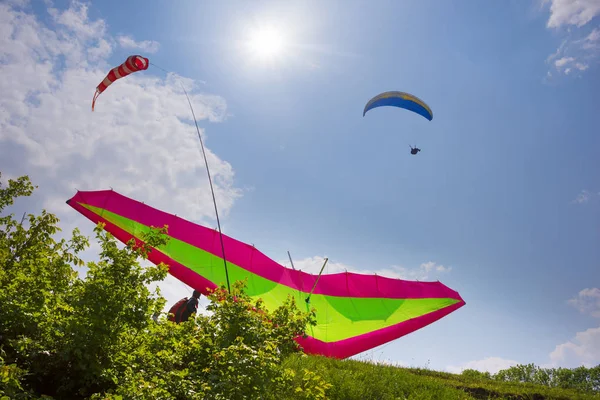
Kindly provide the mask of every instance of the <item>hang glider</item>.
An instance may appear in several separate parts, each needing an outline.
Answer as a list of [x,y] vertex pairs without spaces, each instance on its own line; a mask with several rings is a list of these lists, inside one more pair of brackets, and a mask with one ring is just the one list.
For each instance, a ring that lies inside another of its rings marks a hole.
[[[316,309],[317,326],[308,327],[308,338],[296,338],[306,353],[338,358],[346,358],[399,338],[434,322],[466,304],[457,292],[439,282],[418,282],[346,272],[319,276],[282,266],[252,246],[223,234],[223,240],[230,282],[248,278],[247,292],[253,299],[262,298],[269,310],[276,309],[290,294],[294,297],[298,306],[302,307],[310,293],[310,306]],[[219,232],[154,208],[110,190],[98,191],[79,191],[66,203],[95,223],[104,222],[106,230],[124,243],[134,237],[138,239],[153,226],[158,227],[168,225],[169,243],[154,250],[149,254],[150,261],[169,265],[171,275],[206,295],[212,289],[226,282]]]

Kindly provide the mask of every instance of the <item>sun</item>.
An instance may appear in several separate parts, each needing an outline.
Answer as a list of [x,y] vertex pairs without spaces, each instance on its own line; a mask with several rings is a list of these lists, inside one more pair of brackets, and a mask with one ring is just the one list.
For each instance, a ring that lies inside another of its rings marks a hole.
[[248,43],[247,41],[248,48],[252,55],[262,60],[272,60],[282,55],[285,45],[285,41],[281,32],[275,28],[267,27],[257,29],[250,33]]

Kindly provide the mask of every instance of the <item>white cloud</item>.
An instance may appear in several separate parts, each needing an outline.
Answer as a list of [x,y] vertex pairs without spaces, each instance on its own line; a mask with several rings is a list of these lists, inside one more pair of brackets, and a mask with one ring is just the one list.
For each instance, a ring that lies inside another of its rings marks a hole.
[[[600,56],[600,30],[597,26],[590,32],[585,25],[591,24],[595,17],[600,15],[600,0],[550,0],[550,14],[547,24],[548,28],[557,29],[565,26],[567,30],[565,38],[555,53],[548,57],[548,61],[558,71],[567,75],[579,76],[581,72],[588,70],[593,63],[594,65]],[[548,77],[554,77],[550,73]]]
[[583,204],[589,202],[590,198],[591,195],[589,191],[585,190],[582,190],[575,199],[574,202],[575,202],[579,204]]
[[576,60],[572,57],[564,57],[560,59],[555,61],[555,63],[556,67],[560,68],[569,63],[571,63]]
[[600,28],[595,28],[592,32],[577,44],[581,44],[582,49],[586,51],[590,56],[594,57],[600,54]]
[[[154,76],[150,70],[117,81],[98,98],[95,112],[91,113],[90,104],[96,86],[111,68],[105,61],[111,50],[108,44],[113,38],[105,32],[104,21],[89,21],[86,7],[74,2],[67,11],[52,10],[55,19],[61,22],[56,31],[51,31],[33,16],[16,11],[5,5],[0,5],[0,67],[4,76],[12,77],[0,81],[0,156],[3,161],[3,171],[17,175],[27,173],[39,183],[51,211],[72,214],[63,202],[78,190],[91,190],[111,187],[124,194],[193,219],[212,219],[214,211],[195,127],[190,122],[190,110],[178,81],[171,75],[165,81]],[[234,172],[232,166],[207,149],[207,156],[214,180],[217,200],[224,216],[242,192],[233,185]],[[219,96],[195,93],[191,95],[198,119],[224,120],[227,104]],[[61,60],[80,60],[73,64]]]
[[521,363],[513,360],[504,359],[499,357],[488,357],[481,360],[470,361],[459,365],[453,365],[446,367],[446,370],[451,373],[459,374],[466,369],[472,369],[477,370],[483,372],[488,372],[492,374],[495,374],[501,370],[509,368],[517,365]]
[[584,47],[587,48],[597,47],[600,43],[600,28],[596,28],[585,38],[584,43]]
[[402,279],[415,280],[423,281],[437,279],[437,276],[451,271],[452,268],[443,266],[430,261],[431,262],[422,263],[419,267],[413,268],[409,268],[398,266],[391,267],[391,270],[383,270],[380,272],[385,273],[389,272],[392,276],[396,276]]
[[[416,280],[423,281],[436,279],[440,275],[451,271],[452,268],[437,264],[434,262],[426,262],[415,268],[408,268],[400,266],[391,266],[387,268],[371,269],[358,268],[341,263],[328,261],[322,274],[333,274],[347,271],[362,274],[376,274],[382,276],[407,280]],[[312,274],[318,274],[324,263],[325,257],[319,256],[315,256],[299,260],[293,260],[295,269]],[[291,267],[289,260],[278,260],[280,264]]]
[[136,42],[132,37],[127,35],[117,36],[117,41],[122,48],[129,49],[137,49],[141,50],[146,53],[156,53],[159,49],[160,45],[158,42],[150,40],[145,40],[140,42]]
[[81,39],[88,39],[96,37],[102,37],[106,32],[106,23],[102,20],[92,21],[88,19],[88,8],[85,4],[75,1],[74,1],[68,9],[61,12],[57,9],[53,8],[48,9],[49,14],[52,16],[55,22],[62,25]]
[[576,333],[574,339],[556,346],[555,350],[549,355],[553,366],[559,366],[570,368],[581,366],[590,367],[600,364],[600,327],[596,328],[590,328],[585,331]]
[[[317,256],[307,258],[298,260],[293,260],[294,266],[296,270],[301,270],[301,271],[313,274],[318,274],[323,265],[325,261],[325,257]],[[329,259],[322,274],[331,274],[343,272],[347,270],[351,270],[353,268],[341,263],[332,262]],[[286,266],[291,267],[289,260],[280,260],[279,263]]]
[[[34,213],[43,206],[61,219],[60,225],[66,235],[77,225],[85,235],[92,236],[93,224],[64,203],[78,190],[97,190],[110,188],[158,208],[204,224],[214,225],[214,210],[203,158],[187,101],[181,88],[181,81],[190,95],[197,118],[216,122],[223,121],[227,115],[226,101],[218,95],[199,93],[197,81],[169,74],[165,79],[157,77],[152,69],[131,75],[116,82],[98,98],[95,112],[91,112],[91,101],[95,88],[113,66],[107,62],[116,40],[108,31],[105,21],[89,19],[87,5],[73,1],[67,9],[48,8],[52,20],[47,23],[7,2],[0,3],[0,70],[7,79],[0,80],[0,154],[3,180],[27,174],[39,188],[31,200],[37,203],[26,210]],[[220,214],[224,219],[242,193],[234,184],[234,170],[231,165],[206,148]],[[168,289],[170,300],[178,299],[180,290]],[[169,289],[173,278],[169,277],[164,287]],[[200,131],[207,146],[206,133]],[[87,254],[94,256],[93,248]]]
[[562,68],[564,73],[568,75],[574,68],[580,71],[584,71],[589,68],[589,65],[581,63],[582,62],[577,62],[575,58],[571,57],[562,57],[554,62],[556,69],[560,71]]
[[595,199],[600,198],[600,192],[596,193],[592,193],[592,192],[586,189],[583,189],[572,202],[574,203],[581,204],[586,204]]
[[107,57],[111,54],[112,50],[112,46],[107,40],[103,39],[99,39],[97,45],[93,47],[89,47],[87,50],[87,54],[90,61],[100,61]]
[[[557,345],[550,355],[551,363],[546,367],[554,367],[558,366],[572,368],[582,366],[591,367],[600,364],[600,327],[588,329],[582,332],[577,332],[573,339],[561,344]],[[588,314],[593,317],[600,318],[600,288],[585,288],[578,293],[575,297],[569,299],[567,303],[578,309],[582,314]]]
[[24,7],[28,5],[30,3],[29,0],[4,0],[8,3],[6,4],[9,4],[16,7]]
[[600,14],[600,0],[551,0],[550,15],[547,24],[548,28],[557,28],[566,25],[574,25],[579,27],[583,26],[592,20],[596,16]]
[[567,301],[569,304],[578,309],[581,313],[590,315],[597,318],[600,318],[600,288],[587,288],[580,291],[577,296]]

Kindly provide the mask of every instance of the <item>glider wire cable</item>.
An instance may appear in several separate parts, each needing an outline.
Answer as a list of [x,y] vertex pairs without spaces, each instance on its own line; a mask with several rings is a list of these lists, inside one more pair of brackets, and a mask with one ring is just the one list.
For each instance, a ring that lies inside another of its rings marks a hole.
[[[185,88],[181,82],[179,82],[184,92],[188,102],[194,121],[197,133],[201,146],[203,156],[205,163],[212,196],[218,228],[221,247],[222,252],[227,284],[228,292],[231,293],[228,272],[227,263],[225,253],[223,238],[217,206],[214,190],[210,173],[207,159],[201,135],[195,115],[190,99]],[[168,73],[166,70],[156,65],[157,64],[149,63],[152,65]]]
[[215,211],[216,217],[219,233],[221,248],[223,256],[228,292],[231,293],[226,259],[224,245],[221,228],[220,222],[214,190],[210,173],[207,159],[200,131],[197,122],[193,108],[187,92],[181,83],[180,84],[185,94],[192,113],[201,147],[206,167]]

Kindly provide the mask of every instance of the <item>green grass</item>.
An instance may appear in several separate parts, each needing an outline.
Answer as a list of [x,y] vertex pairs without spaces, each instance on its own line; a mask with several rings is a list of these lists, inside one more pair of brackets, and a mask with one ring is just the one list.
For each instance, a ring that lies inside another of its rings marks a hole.
[[327,390],[327,399],[361,400],[412,399],[528,399],[535,400],[549,399],[560,400],[580,399],[600,400],[600,393],[594,394],[567,389],[551,388],[539,385],[501,382],[490,379],[466,376],[418,368],[403,368],[355,360],[338,360],[315,356],[292,356],[286,362],[286,366],[297,371],[305,369],[315,372],[333,386]]

